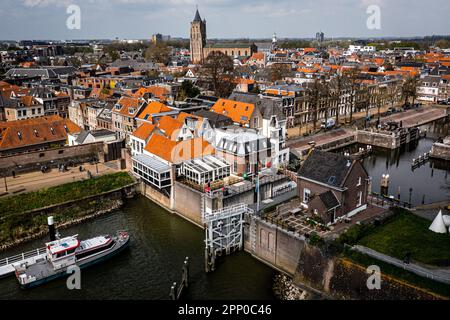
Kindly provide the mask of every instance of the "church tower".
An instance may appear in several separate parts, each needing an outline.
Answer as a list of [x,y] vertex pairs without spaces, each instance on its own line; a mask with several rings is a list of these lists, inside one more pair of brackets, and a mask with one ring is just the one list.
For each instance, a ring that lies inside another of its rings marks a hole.
[[206,44],[206,20],[202,21],[199,12],[197,8],[194,20],[191,22],[190,43],[190,47],[191,59],[192,63],[197,64],[203,62],[204,58],[204,48]]

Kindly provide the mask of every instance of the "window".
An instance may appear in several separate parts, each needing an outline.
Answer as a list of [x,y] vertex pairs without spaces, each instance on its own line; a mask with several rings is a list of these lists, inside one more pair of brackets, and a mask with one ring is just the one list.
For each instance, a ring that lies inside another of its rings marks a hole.
[[362,191],[359,191],[357,194],[357,207],[360,207],[362,204]]
[[359,176],[357,186],[361,186],[362,182],[362,178],[360,177]]
[[309,189],[305,188],[304,187],[303,194],[303,201],[304,203],[308,203],[310,201],[311,195],[311,191]]

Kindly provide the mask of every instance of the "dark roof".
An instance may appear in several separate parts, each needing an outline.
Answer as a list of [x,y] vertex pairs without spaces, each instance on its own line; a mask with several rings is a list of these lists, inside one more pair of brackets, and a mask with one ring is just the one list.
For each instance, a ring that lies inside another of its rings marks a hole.
[[231,100],[254,104],[261,112],[264,119],[268,119],[270,120],[273,115],[277,116],[279,120],[284,120],[285,116],[282,110],[282,99],[274,99],[250,93],[233,92],[229,98]]
[[202,21],[198,10],[197,8],[195,16],[193,21],[196,22],[200,22]]
[[319,197],[327,209],[328,210],[332,209],[340,205],[339,201],[338,200],[332,191],[328,191],[320,194]]
[[207,118],[213,128],[218,128],[224,126],[233,124],[233,120],[230,118],[222,114],[220,114],[206,110],[201,110],[197,111],[193,114],[203,118]]
[[314,150],[308,157],[298,172],[299,176],[334,187],[342,187],[343,184],[348,173],[352,167],[352,160],[344,155],[329,152]]

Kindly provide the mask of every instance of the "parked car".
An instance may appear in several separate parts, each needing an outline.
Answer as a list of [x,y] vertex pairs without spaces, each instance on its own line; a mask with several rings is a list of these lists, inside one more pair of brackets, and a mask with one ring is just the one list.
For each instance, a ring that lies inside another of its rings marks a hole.
[[335,126],[335,120],[332,118],[328,119],[326,120],[328,121],[323,121],[321,125],[321,128],[327,129],[331,128]]

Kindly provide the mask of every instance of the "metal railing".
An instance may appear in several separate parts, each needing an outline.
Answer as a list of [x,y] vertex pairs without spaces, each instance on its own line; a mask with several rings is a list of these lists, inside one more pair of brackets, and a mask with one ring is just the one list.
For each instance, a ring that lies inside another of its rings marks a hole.
[[1,259],[0,262],[0,267],[12,264],[13,263],[21,261],[46,253],[46,248],[44,247],[45,248],[40,248],[10,257]]
[[218,210],[211,213],[204,213],[203,216],[203,221],[206,222],[210,219],[215,218],[219,218],[221,217],[230,215],[234,213],[243,213],[247,212],[248,205],[244,203],[232,206],[223,208]]

